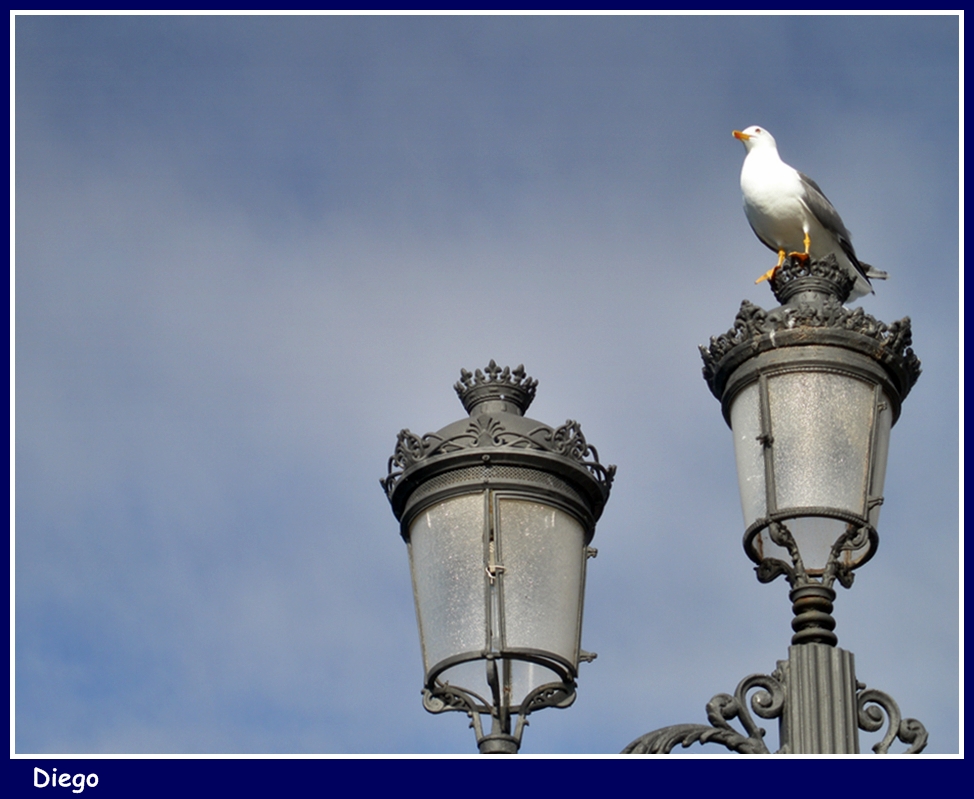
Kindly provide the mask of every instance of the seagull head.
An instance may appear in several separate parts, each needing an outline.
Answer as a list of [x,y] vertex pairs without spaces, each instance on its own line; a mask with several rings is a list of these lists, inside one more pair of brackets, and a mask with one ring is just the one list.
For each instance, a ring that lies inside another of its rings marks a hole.
[[757,126],[751,126],[742,131],[734,130],[732,135],[743,143],[747,152],[749,153],[756,148],[763,148],[767,147],[776,151],[776,143],[772,135],[764,128]]

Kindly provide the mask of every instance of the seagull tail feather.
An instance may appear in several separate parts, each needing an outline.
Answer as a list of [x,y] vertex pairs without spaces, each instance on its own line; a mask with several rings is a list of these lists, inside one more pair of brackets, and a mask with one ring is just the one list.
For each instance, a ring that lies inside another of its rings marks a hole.
[[865,273],[868,278],[884,280],[888,278],[888,273],[884,271],[876,269],[876,268],[868,264],[860,262],[861,265],[865,271]]

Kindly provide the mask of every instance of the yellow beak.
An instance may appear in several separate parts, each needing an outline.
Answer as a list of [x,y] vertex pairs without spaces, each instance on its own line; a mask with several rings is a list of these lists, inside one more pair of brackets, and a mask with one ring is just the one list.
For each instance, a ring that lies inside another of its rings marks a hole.
[[737,140],[746,141],[751,137],[747,134],[736,130],[731,133]]

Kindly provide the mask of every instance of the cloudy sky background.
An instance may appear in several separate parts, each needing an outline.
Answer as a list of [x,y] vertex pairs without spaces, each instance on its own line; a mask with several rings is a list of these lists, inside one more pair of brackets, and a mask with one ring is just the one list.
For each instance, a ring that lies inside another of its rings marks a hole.
[[[530,416],[553,425],[575,418],[618,476],[594,541],[601,554],[589,567],[583,646],[600,657],[582,668],[575,706],[536,714],[524,736],[524,753],[614,753],[651,728],[705,720],[705,702],[787,655],[790,614],[785,581],[759,585],[741,546],[742,522],[730,433],[701,376],[697,346],[730,327],[742,299],[774,306],[769,289],[752,281],[775,262],[746,225],[737,181],[744,152],[730,131],[758,123],[775,133],[783,159],[815,178],[842,214],[861,256],[892,276],[860,304],[884,322],[910,315],[923,373],[893,431],[878,553],[836,601],[839,644],[855,653],[858,679],[891,695],[930,730],[929,753],[959,751],[958,516],[958,21],[956,17],[21,17],[16,18],[16,751],[23,753],[472,753],[476,745],[463,715],[429,716],[420,705],[422,670],[405,546],[379,483],[401,427],[424,434],[464,415],[452,389],[461,367],[523,363],[540,384]],[[862,734],[864,752],[880,737]]]

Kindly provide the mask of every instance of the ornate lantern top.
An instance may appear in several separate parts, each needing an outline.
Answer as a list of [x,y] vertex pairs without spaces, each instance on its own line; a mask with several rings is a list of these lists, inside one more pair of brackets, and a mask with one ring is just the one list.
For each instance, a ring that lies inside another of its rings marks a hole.
[[788,258],[770,281],[772,291],[782,306],[769,311],[744,300],[732,328],[722,335],[711,337],[709,345],[699,347],[703,361],[703,375],[715,397],[722,401],[725,418],[729,422],[729,397],[725,390],[734,371],[747,360],[763,352],[786,347],[821,344],[842,347],[865,355],[879,364],[886,374],[895,424],[902,403],[922,372],[920,362],[912,349],[911,322],[909,316],[886,325],[860,308],[851,309],[843,305],[855,281],[839,266],[834,254],[823,260],[806,262],[793,258]]
[[534,398],[538,382],[526,374],[523,366],[500,368],[492,359],[486,369],[473,372],[461,369],[461,377],[454,387],[469,416],[421,437],[406,428],[399,433],[394,454],[389,459],[387,476],[380,481],[391,503],[396,517],[407,523],[403,515],[415,490],[435,475],[467,466],[502,465],[547,471],[581,497],[588,526],[593,529],[608,499],[616,467],[601,465],[596,448],[587,442],[577,421],[568,420],[557,429],[523,415]]

